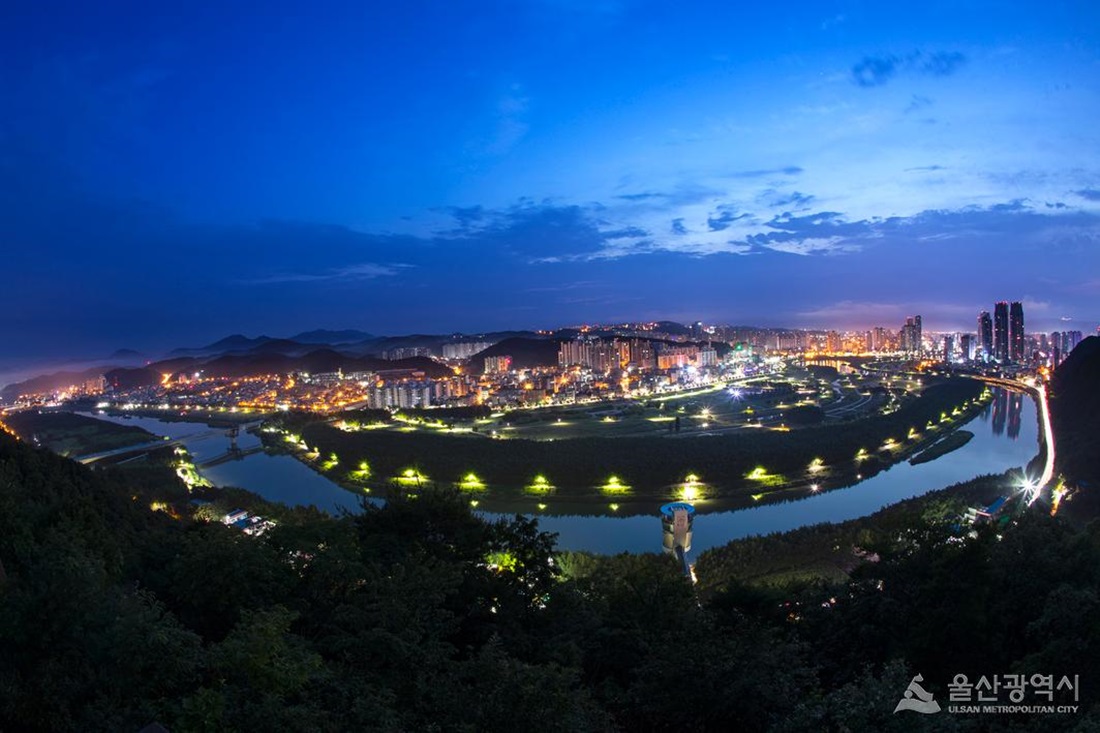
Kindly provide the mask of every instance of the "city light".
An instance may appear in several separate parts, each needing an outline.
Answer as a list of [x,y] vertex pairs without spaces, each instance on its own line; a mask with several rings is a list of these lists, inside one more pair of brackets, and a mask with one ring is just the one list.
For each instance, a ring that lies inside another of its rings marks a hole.
[[1033,480],[1025,478],[1021,483],[1019,488],[1020,492],[1024,495],[1028,505],[1031,505],[1039,496],[1041,492],[1041,485]]

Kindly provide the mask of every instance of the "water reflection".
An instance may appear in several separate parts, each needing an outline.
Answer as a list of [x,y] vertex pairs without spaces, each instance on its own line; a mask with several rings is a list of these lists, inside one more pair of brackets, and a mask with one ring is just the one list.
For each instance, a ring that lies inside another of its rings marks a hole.
[[[699,514],[694,522],[693,541],[695,553],[747,536],[773,533],[824,522],[840,522],[870,514],[885,506],[982,475],[1001,473],[1011,468],[1025,466],[1037,452],[1039,437],[1036,409],[1033,400],[1022,398],[1015,402],[1017,439],[1009,439],[1004,433],[1012,400],[1004,390],[997,389],[992,404],[966,426],[976,436],[963,447],[932,461],[915,465],[899,463],[852,487],[832,491],[798,500],[733,511]],[[540,516],[540,527],[559,533],[559,546],[565,549],[580,549],[603,553],[659,551],[653,536],[654,519],[649,517],[614,518],[570,516]]]
[[[259,452],[243,458],[200,468],[200,473],[214,485],[247,489],[269,500],[293,505],[312,506],[334,513],[344,510],[355,511],[360,510],[360,497],[340,487],[290,455],[275,455]],[[144,429],[151,433],[182,441],[195,463],[201,467],[205,463],[225,455],[231,443],[223,428],[212,429],[206,425],[190,422],[171,422],[153,418],[110,415],[101,413],[82,413],[90,417]],[[262,445],[258,435],[242,431],[237,438],[237,446],[244,452]]]
[[1008,404],[1008,396],[1006,390],[997,390],[994,395],[992,406],[993,417],[992,422],[993,433],[998,436],[1003,435],[1007,418]]
[[1007,434],[1010,439],[1015,440],[1019,437],[1021,428],[1022,408],[1024,397],[1021,393],[1011,392],[1008,397],[1008,427]]

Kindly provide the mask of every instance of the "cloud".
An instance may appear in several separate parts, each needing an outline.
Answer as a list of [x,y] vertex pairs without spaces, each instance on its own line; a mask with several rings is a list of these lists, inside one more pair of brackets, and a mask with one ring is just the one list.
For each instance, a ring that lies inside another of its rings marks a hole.
[[799,210],[804,210],[814,198],[812,195],[804,194],[798,191],[794,191],[771,201],[769,205],[773,208],[792,206]]
[[572,290],[588,289],[596,287],[603,287],[607,284],[602,281],[590,280],[579,280],[552,286],[533,287],[525,288],[524,292],[556,292]]
[[727,177],[738,179],[748,179],[780,175],[793,176],[798,175],[804,172],[803,168],[796,166],[785,166],[778,168],[762,169],[742,171],[727,174]]
[[648,190],[643,192],[614,195],[613,199],[630,203],[649,208],[676,208],[706,202],[725,195],[726,190],[703,185],[693,183],[677,185],[666,191],[658,191]]
[[1083,189],[1075,191],[1077,195],[1089,201],[1100,201],[1100,190],[1094,189]]
[[617,195],[615,198],[629,201],[642,201],[667,198],[667,194],[648,192],[644,192],[642,193]]
[[853,81],[860,87],[873,87],[885,84],[894,76],[898,66],[898,58],[893,56],[883,56],[875,57],[869,55],[853,66],[851,71]]
[[[467,227],[438,232],[430,241],[432,251],[470,251],[486,257],[517,257],[528,263],[553,263],[609,261],[667,253],[697,257],[717,255],[749,255],[774,252],[811,256],[851,254],[873,248],[895,248],[918,257],[922,248],[954,239],[974,244],[1000,242],[1000,248],[1055,247],[1074,253],[1100,242],[1100,216],[1085,211],[1022,199],[948,209],[928,209],[904,216],[857,218],[836,210],[812,209],[816,198],[800,191],[779,194],[770,190],[744,201],[690,202],[674,206],[668,193],[649,191],[641,198],[612,197],[612,203],[566,204],[549,200],[538,202],[526,200],[506,209],[457,210],[452,214],[470,223]],[[939,170],[943,166],[924,166],[920,170]]]
[[467,229],[471,226],[483,220],[486,215],[485,209],[479,205],[467,207],[453,207],[449,210],[453,217],[458,222],[461,229]]
[[714,232],[721,231],[728,229],[733,223],[750,217],[749,213],[737,213],[724,206],[719,208],[719,212],[712,216],[708,216],[707,223],[709,230]]
[[522,199],[515,204],[503,209],[482,209],[476,220],[466,219],[464,228],[437,232],[429,241],[435,248],[449,250],[463,248],[479,252],[482,256],[505,255],[531,262],[566,261],[593,255],[613,241],[642,237],[646,231],[628,224],[615,225],[600,219],[601,205],[562,204],[551,200],[535,201]]
[[260,285],[266,285],[296,283],[342,282],[365,280],[396,275],[402,270],[410,265],[398,264],[385,265],[374,263],[359,263],[318,273],[287,273],[277,274],[244,280],[245,284]]
[[917,69],[920,73],[936,76],[947,76],[956,72],[966,62],[966,58],[961,52],[939,52],[919,58]]
[[500,157],[510,152],[522,140],[526,137],[530,127],[527,120],[530,101],[521,84],[516,83],[511,85],[492,102],[490,113],[485,122],[485,132],[468,142],[467,149],[475,156]]
[[910,114],[932,105],[932,100],[927,97],[919,95],[913,95],[909,104],[904,111],[906,114]]
[[865,57],[851,67],[851,80],[858,86],[867,88],[885,85],[896,76],[903,73],[926,76],[943,77],[951,75],[958,71],[967,61],[966,56],[959,52],[936,52],[928,54],[918,50],[903,56],[899,56],[891,54]]

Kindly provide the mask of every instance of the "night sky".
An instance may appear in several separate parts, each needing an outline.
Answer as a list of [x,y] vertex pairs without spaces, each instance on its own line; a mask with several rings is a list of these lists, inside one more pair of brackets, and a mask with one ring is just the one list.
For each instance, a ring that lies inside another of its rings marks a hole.
[[205,343],[230,333],[285,335],[313,328],[357,328],[381,334],[559,326],[581,322],[655,319],[820,327],[898,326],[907,313],[922,313],[926,330],[973,328],[976,312],[1000,299],[1024,300],[1028,328],[1093,330],[1100,318],[1100,3],[774,3],[551,0],[308,3],[16,2],[0,9],[0,241],[3,247],[0,346],[8,356],[97,355],[125,346],[146,351]]

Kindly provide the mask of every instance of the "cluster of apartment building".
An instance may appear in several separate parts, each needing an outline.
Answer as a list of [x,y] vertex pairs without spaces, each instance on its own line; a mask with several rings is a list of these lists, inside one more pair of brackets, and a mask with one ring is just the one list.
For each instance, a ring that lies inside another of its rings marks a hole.
[[559,346],[558,361],[559,367],[566,368],[573,366],[588,367],[600,372],[607,372],[617,369],[635,368],[639,370],[654,370],[663,371],[688,367],[704,368],[718,366],[718,352],[713,346],[693,344],[667,343],[638,338],[622,339],[580,339],[564,342]]

